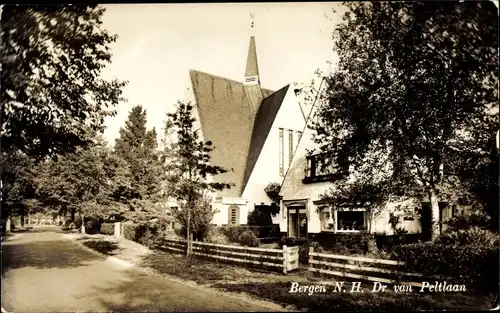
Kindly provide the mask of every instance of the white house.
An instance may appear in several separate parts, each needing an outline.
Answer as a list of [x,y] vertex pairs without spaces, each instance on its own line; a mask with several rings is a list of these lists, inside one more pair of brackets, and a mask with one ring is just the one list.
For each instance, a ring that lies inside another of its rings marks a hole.
[[242,225],[247,224],[248,213],[252,211],[256,205],[270,205],[271,201],[263,190],[271,182],[281,183],[289,166],[305,125],[305,115],[295,93],[294,84],[289,84],[275,92],[261,87],[256,51],[255,38],[251,36],[249,47],[245,75],[242,82],[237,81],[194,70],[190,71],[193,99],[196,105],[196,114],[201,127],[200,135],[203,140],[213,142],[212,163],[231,170],[226,173],[215,176],[214,180],[220,182],[229,182],[234,184],[231,188],[214,194],[212,206],[217,210],[213,223],[217,225]]
[[[319,234],[347,234],[358,233],[363,230],[373,233],[385,233],[389,235],[395,232],[389,220],[391,213],[401,213],[401,206],[407,206],[406,213],[401,215],[400,221],[397,227],[404,229],[409,233],[418,233],[430,231],[430,202],[425,199],[407,199],[403,201],[386,202],[385,207],[376,210],[366,206],[354,205],[343,207],[331,207],[322,201],[320,195],[324,193],[340,175],[338,168],[331,166],[325,169],[319,167],[320,154],[314,152],[318,148],[314,141],[314,131],[306,126],[290,166],[287,172],[280,190],[281,197],[279,222],[282,235],[292,237],[314,237]],[[440,221],[442,222],[467,209],[467,206],[458,206],[440,202]],[[315,119],[315,107],[313,105],[308,124]],[[441,222],[441,231],[447,226]],[[422,208],[422,214],[417,213]]]

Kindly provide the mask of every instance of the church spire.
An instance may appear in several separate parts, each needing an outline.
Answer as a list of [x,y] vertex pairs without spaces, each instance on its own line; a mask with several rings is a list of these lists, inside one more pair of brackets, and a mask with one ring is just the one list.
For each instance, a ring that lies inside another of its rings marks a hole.
[[257,57],[255,41],[255,37],[253,35],[250,39],[246,66],[245,77],[246,78],[254,76],[259,76]]
[[[247,58],[246,68],[245,75],[245,83],[254,84],[259,82],[259,74],[256,49],[255,41],[255,37],[251,35],[249,46]],[[250,12],[251,25],[252,33],[254,29],[254,14]]]

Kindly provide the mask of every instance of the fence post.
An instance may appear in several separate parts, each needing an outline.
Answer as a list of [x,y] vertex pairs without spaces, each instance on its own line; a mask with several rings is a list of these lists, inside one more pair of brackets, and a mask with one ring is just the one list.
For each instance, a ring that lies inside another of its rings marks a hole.
[[399,284],[401,281],[400,270],[401,272],[401,265],[402,265],[400,261],[398,259],[397,263],[396,270],[397,279],[396,277],[396,282]]
[[287,274],[288,255],[288,248],[285,244],[283,247],[283,273],[286,274]]
[[122,236],[121,229],[121,222],[115,222],[114,225],[114,236],[116,237],[120,237]]
[[[314,264],[310,261],[312,261],[314,256],[312,255],[314,252],[314,247],[310,247],[309,250],[309,254],[308,258],[309,268],[313,268],[314,270]],[[317,272],[313,270],[313,275],[316,276]]]
[[193,237],[192,233],[189,234],[188,247],[189,255],[192,256],[193,248]]

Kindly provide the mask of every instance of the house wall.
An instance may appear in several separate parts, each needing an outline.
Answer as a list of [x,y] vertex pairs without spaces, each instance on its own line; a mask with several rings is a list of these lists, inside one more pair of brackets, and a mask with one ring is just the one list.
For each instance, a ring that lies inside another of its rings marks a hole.
[[239,206],[239,225],[246,225],[248,216],[248,204],[246,199],[240,198],[222,198],[212,203],[212,207],[217,210],[214,216],[213,220],[213,224],[220,226],[229,224],[229,207],[234,206]]
[[312,139],[313,133],[309,128],[304,127],[302,138],[299,143],[292,161],[289,168],[286,173],[280,192],[282,198],[280,214],[276,218],[280,225],[281,232],[287,231],[287,210],[284,204],[288,200],[296,200],[307,199],[308,221],[308,232],[319,232],[321,226],[318,213],[315,213],[316,207],[312,202],[320,199],[320,195],[330,186],[330,182],[320,182],[309,184],[305,184],[301,181],[305,176],[305,170],[307,163],[306,157],[307,151],[317,148]]
[[[296,150],[298,143],[298,131],[303,131],[305,124],[305,119],[299,103],[292,88],[288,88],[287,92],[270,130],[261,152],[243,192],[242,197],[249,199],[248,212],[252,212],[256,205],[264,204],[269,205],[271,202],[264,190],[268,184],[274,182],[281,183],[283,179],[279,171],[279,128],[284,128],[284,144],[284,174],[288,170],[289,164],[289,130],[293,130],[293,150]],[[273,217],[273,222],[279,223],[279,216]]]
[[[306,127],[301,141],[298,146],[290,167],[283,182],[280,192],[282,198],[280,215],[276,217],[282,232],[288,231],[287,218],[288,212],[285,204],[291,200],[299,200],[306,199],[308,218],[308,233],[317,233],[321,232],[321,224],[320,215],[318,211],[319,207],[313,203],[320,200],[320,195],[324,193],[332,186],[331,182],[319,182],[304,184],[302,181],[305,176],[305,171],[307,163],[306,157],[309,151],[317,149],[317,147],[313,140],[314,132],[310,129]],[[393,231],[389,222],[390,212],[396,211],[396,203],[388,203],[380,213],[372,215],[368,212],[368,228],[370,232],[385,232],[390,235]],[[405,220],[401,217],[401,223],[397,226],[404,228],[410,233],[420,232],[421,228],[419,218],[415,216],[413,220]],[[398,201],[397,204],[402,205]]]

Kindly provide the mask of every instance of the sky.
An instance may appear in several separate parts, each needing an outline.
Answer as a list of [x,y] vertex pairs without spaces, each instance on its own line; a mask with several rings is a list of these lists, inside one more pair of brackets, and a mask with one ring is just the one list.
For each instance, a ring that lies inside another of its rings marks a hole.
[[[132,107],[139,104],[147,110],[148,128],[155,127],[160,137],[167,112],[172,112],[177,101],[187,100],[190,86],[189,70],[193,69],[243,82],[250,35],[255,37],[261,84],[263,88],[277,90],[292,82],[308,83],[315,77],[314,72],[318,69],[328,69],[328,61],[334,61],[332,34],[335,24],[339,22],[342,9],[341,3],[256,3],[182,4],[114,4],[104,5],[103,27],[113,34],[118,34],[118,41],[111,46],[113,55],[112,62],[101,75],[105,78],[116,78],[129,81],[122,94],[128,101],[117,106],[117,115],[106,120],[105,138],[113,145]],[[250,26],[253,19],[254,27]]]

